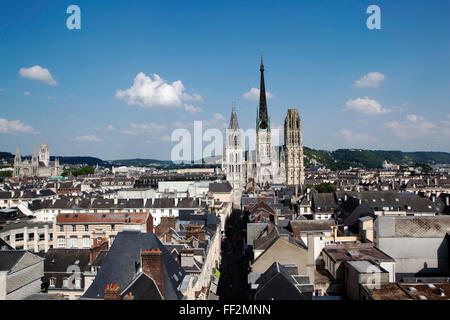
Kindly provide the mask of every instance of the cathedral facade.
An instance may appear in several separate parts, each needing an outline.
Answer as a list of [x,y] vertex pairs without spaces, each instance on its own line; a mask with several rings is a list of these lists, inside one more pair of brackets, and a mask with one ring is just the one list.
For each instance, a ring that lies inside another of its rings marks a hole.
[[59,161],[56,157],[55,161],[50,161],[50,152],[49,147],[47,143],[40,144],[39,153],[38,157],[35,145],[33,153],[31,159],[26,159],[22,160],[20,153],[19,145],[17,148],[14,160],[14,172],[13,177],[21,178],[24,177],[43,177],[60,176],[63,171],[63,167],[59,163]]
[[229,126],[226,131],[226,136],[222,159],[222,169],[226,175],[227,179],[236,191],[245,188],[249,182],[253,181],[259,185],[276,184],[284,184],[291,187],[297,187],[304,184],[304,175],[303,152],[301,125],[299,113],[297,109],[289,109],[284,124],[284,145],[280,146],[273,146],[271,142],[271,134],[270,117],[268,112],[265,87],[264,72],[264,65],[261,57],[260,73],[261,72],[259,106],[256,119],[256,143],[255,150],[245,150],[245,143],[243,135],[243,131],[239,128],[237,116],[235,108],[233,107]]

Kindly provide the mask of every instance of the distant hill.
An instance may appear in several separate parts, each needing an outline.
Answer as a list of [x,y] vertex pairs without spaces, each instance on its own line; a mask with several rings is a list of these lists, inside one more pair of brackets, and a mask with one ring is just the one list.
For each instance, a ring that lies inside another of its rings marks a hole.
[[172,165],[173,165],[172,161],[166,160],[144,159],[137,158],[135,159],[130,159],[116,160],[110,161],[111,164],[115,166],[130,166],[143,167],[147,166],[158,167],[168,167]]
[[97,164],[100,166],[109,166],[108,162],[106,162],[100,159],[95,157],[81,156],[51,156],[50,159],[52,162],[56,158],[58,158],[60,164],[71,165],[77,165],[75,164],[85,165],[96,166]]
[[432,164],[443,163],[450,164],[450,153],[442,152],[410,152],[394,151],[372,150],[350,149],[340,149],[333,151],[315,150],[304,146],[305,167],[309,167],[313,159],[317,161],[320,164],[332,170],[344,170],[350,167],[360,167],[372,169],[380,167],[385,160],[391,163],[400,165],[415,164]]
[[8,152],[0,152],[0,159],[4,159],[8,161],[10,161],[14,159],[14,155]]
[[[355,149],[339,149],[334,151],[316,150],[308,147],[304,147],[304,155],[305,167],[310,167],[313,159],[320,165],[333,170],[344,170],[353,167],[359,167],[372,169],[380,167],[385,160],[391,163],[402,165],[426,164],[430,165],[439,163],[450,164],[450,153],[444,152],[411,152]],[[202,165],[186,164],[175,164],[169,160],[143,159],[138,158],[107,161],[94,157],[57,156],[61,164],[72,165],[81,164],[107,166],[125,166],[152,167],[164,169],[189,168],[202,167]],[[0,158],[12,162],[15,155],[7,152],[0,152]],[[216,156],[204,160],[214,165],[220,165],[221,161],[221,156]],[[50,159],[54,160],[55,156]]]

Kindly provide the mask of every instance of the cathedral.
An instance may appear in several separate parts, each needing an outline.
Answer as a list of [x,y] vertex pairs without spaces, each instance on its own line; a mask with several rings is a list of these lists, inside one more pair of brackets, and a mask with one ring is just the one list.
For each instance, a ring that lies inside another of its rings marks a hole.
[[299,186],[304,185],[304,174],[303,151],[301,124],[299,113],[297,109],[289,109],[284,124],[284,145],[280,146],[273,146],[271,142],[271,135],[270,118],[267,106],[264,76],[264,65],[261,57],[260,73],[261,72],[259,106],[256,119],[256,145],[255,150],[245,150],[245,143],[243,135],[243,131],[239,128],[237,116],[235,107],[232,110],[230,123],[226,131],[226,136],[222,160],[222,170],[225,172],[227,179],[235,190],[239,190],[245,188],[248,183],[252,181],[260,185],[277,184],[284,184],[290,187],[298,188]]
[[38,157],[35,146],[31,160],[27,159],[22,160],[20,154],[20,150],[18,145],[14,160],[14,172],[13,176],[18,178],[25,177],[54,177],[62,175],[63,167],[59,163],[59,161],[56,157],[55,161],[50,161],[50,152],[49,147],[47,143],[43,143],[40,147]]

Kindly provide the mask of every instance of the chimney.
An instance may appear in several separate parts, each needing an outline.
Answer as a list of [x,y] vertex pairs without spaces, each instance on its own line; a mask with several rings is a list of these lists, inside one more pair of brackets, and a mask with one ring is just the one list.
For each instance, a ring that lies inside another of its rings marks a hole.
[[194,237],[201,241],[205,241],[205,237],[206,231],[202,229],[201,228],[201,227],[194,225],[188,225],[186,229],[186,240],[188,240],[192,237]]
[[107,284],[104,292],[104,300],[121,300],[120,293],[120,289],[117,283],[115,283],[111,285],[109,284]]
[[446,206],[450,206],[450,195],[446,195],[446,199],[445,197],[446,201],[445,199]]
[[181,267],[193,267],[194,265],[194,254],[192,249],[182,249],[181,252]]
[[176,197],[174,199],[174,203],[175,207],[178,205],[179,199],[180,198]]
[[167,231],[171,228],[175,230],[176,218],[175,216],[162,216],[159,228],[159,234],[156,235],[159,236],[163,233]]
[[133,296],[131,291],[126,295],[124,296],[122,300],[134,300],[134,296]]
[[118,203],[118,198],[114,198],[113,201],[114,201],[114,205],[117,205]]
[[337,240],[337,234],[338,230],[337,226],[332,226],[333,238],[334,242],[338,241]]
[[314,283],[315,279],[315,271],[316,267],[315,260],[315,237],[314,233],[308,233],[307,236],[307,271],[310,278],[310,283]]
[[281,210],[279,209],[275,209],[274,220],[274,224],[277,225],[278,225],[278,222],[279,216],[281,212]]
[[154,280],[162,296],[164,297],[164,285],[163,262],[163,256],[161,251],[158,247],[155,251],[155,249],[141,251],[141,264],[143,272]]
[[94,243],[92,247],[90,248],[89,257],[89,264],[92,264],[93,262],[97,257],[101,251],[107,251],[109,246],[108,245],[108,240],[104,239],[99,243],[98,243],[96,238],[94,238]]

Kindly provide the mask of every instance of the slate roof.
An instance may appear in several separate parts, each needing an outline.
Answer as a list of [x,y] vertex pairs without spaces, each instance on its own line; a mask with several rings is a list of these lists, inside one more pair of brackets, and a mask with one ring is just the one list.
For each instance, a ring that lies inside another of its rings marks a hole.
[[163,300],[160,293],[154,280],[149,277],[144,273],[141,272],[121,294],[122,299],[126,296],[131,292],[135,300]]
[[432,217],[396,217],[395,222],[395,236],[400,237],[443,237],[450,232],[450,216],[436,216]]
[[255,293],[255,299],[260,300],[311,300],[314,289],[313,285],[309,284],[309,280],[303,279],[299,284],[296,277],[290,273],[287,268],[275,261],[257,280],[255,283],[259,285]]
[[266,235],[254,240],[253,242],[253,246],[254,250],[267,250],[279,237],[280,236],[277,228],[273,228],[271,232]]
[[123,231],[118,234],[103,263],[94,281],[85,293],[82,298],[89,299],[103,299],[105,289],[106,285],[116,282],[122,290],[126,289],[134,279],[138,276],[141,250],[156,249],[160,249],[163,255],[164,289],[164,300],[174,300],[181,299],[182,295],[177,289],[186,274],[179,264],[175,261],[169,252],[153,233],[143,233],[135,231]]
[[312,206],[314,211],[317,212],[334,212],[337,208],[338,205],[335,199],[334,193],[312,193]]
[[228,193],[232,191],[232,187],[228,180],[224,182],[218,182],[210,183],[209,186],[209,191],[215,193]]
[[26,252],[27,251],[21,250],[1,250],[0,253],[0,271],[7,271],[11,270],[14,266],[23,256]]
[[77,265],[81,271],[88,271],[90,249],[74,249],[52,248],[45,253],[44,258],[45,258],[44,265],[44,272],[66,272],[68,267],[72,265]]
[[12,247],[2,239],[0,237],[0,251],[7,250],[14,250],[14,248]]

